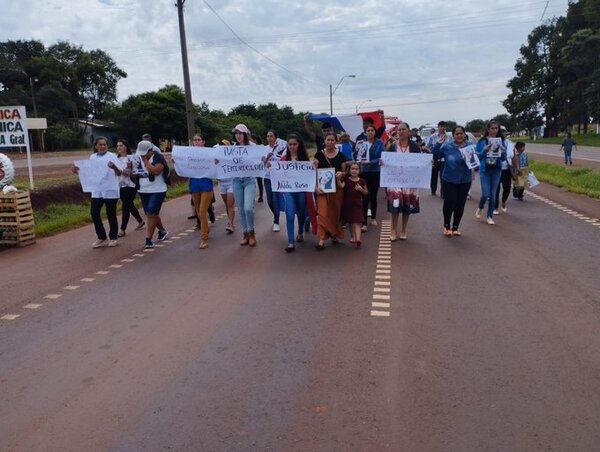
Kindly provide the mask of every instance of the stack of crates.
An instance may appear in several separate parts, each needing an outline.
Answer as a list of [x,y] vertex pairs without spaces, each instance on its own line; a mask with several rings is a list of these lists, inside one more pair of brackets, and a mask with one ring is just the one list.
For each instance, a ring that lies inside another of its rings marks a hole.
[[20,192],[4,194],[0,192],[0,246],[25,246],[35,243],[35,229],[34,220],[29,191],[18,191]]

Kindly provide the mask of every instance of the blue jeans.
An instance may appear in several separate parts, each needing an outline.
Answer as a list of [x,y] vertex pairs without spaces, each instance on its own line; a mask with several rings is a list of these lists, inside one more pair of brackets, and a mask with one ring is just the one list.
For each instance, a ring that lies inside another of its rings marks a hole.
[[275,224],[279,224],[279,219],[280,213],[283,209],[280,204],[280,200],[281,194],[277,192],[272,192],[272,187],[271,180],[267,178],[264,178],[264,186],[266,193],[267,201],[268,205],[274,216],[273,223]]
[[302,234],[306,216],[306,194],[303,192],[286,193],[284,194],[286,221],[288,240],[288,244],[294,245],[295,239],[294,221],[296,214],[298,218],[298,234]]
[[495,199],[501,175],[501,169],[497,169],[495,170],[480,172],[480,178],[482,195],[479,202],[479,209],[483,209],[485,205],[486,200],[489,199],[489,204],[487,212],[487,217],[489,218],[493,217],[493,213],[495,205]]
[[247,232],[254,231],[254,201],[256,190],[256,177],[242,177],[233,179],[233,189],[235,201],[243,232]]
[[566,150],[565,148],[564,153],[564,155],[565,165],[570,164],[572,164],[572,157],[571,159],[572,150]]

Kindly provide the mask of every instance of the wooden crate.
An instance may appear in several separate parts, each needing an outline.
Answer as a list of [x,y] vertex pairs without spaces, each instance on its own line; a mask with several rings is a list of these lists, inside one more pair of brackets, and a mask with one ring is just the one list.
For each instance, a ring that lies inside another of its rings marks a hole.
[[29,245],[35,242],[35,229],[33,213],[29,194],[28,190],[19,192],[6,194],[0,194],[0,246],[24,246]]

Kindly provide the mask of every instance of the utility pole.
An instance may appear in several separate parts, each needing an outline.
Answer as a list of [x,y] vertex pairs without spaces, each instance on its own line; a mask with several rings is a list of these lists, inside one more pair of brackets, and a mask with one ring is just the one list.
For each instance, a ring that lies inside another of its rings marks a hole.
[[186,36],[185,31],[183,7],[185,0],[177,0],[176,6],[178,10],[179,27],[180,35],[180,40],[182,59],[184,86],[186,106],[186,116],[188,139],[189,144],[191,145],[194,132],[194,112],[192,100],[191,89],[187,51]]

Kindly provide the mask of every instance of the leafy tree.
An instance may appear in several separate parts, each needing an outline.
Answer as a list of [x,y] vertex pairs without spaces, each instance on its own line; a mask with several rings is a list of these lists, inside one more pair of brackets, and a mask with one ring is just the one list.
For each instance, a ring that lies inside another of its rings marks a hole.
[[487,121],[482,119],[473,119],[475,120],[468,121],[465,125],[465,129],[470,132],[475,133],[480,133],[483,131]]

